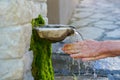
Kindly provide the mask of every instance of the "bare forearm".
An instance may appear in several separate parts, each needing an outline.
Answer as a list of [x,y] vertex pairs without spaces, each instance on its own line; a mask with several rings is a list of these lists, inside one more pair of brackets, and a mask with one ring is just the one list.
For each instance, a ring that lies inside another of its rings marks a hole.
[[106,48],[102,50],[104,50],[104,52],[106,52],[114,56],[119,56],[120,54],[120,40],[115,40],[111,41],[113,40],[107,40],[109,41],[104,41],[102,42],[103,48]]

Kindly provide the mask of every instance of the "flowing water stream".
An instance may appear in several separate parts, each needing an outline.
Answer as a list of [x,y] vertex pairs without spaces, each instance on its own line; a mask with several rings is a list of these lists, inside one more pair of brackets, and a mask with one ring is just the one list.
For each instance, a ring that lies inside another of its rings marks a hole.
[[[77,80],[77,78],[75,78],[81,76],[81,71],[83,67],[81,66],[81,62],[84,67],[85,72],[84,73],[84,74],[82,75],[87,76],[91,75],[91,80],[96,80],[97,78],[96,69],[95,71],[94,65],[94,61],[91,61],[83,62],[79,59],[77,60],[73,59],[72,61],[72,65],[75,65],[75,62],[77,62],[78,70],[78,75],[77,75],[73,73],[73,77],[75,77],[72,79]],[[75,29],[74,28],[75,34],[72,36],[70,37],[73,37],[69,39],[73,39],[71,41],[73,42],[78,41],[85,40],[81,33],[79,32]],[[89,67],[93,69],[93,73],[90,73],[89,71]]]

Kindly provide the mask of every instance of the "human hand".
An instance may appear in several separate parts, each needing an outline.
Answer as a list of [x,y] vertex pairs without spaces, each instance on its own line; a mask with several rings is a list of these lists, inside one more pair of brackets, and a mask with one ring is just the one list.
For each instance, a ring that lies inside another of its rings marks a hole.
[[65,53],[70,54],[71,57],[77,59],[82,59],[83,61],[87,61],[96,60],[104,58],[109,57],[112,55],[110,54],[106,54],[105,50],[106,52],[107,50],[107,49],[104,45],[103,47],[103,43],[99,41],[91,40],[84,40],[86,41],[81,41],[68,44],[67,45],[66,43],[62,49]]

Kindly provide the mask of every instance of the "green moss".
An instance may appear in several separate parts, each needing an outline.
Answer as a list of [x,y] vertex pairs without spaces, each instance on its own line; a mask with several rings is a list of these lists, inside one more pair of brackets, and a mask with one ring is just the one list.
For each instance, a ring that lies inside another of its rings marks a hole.
[[[51,54],[52,56],[51,49],[51,42],[48,41],[44,39],[39,38],[38,34],[37,34],[36,30],[33,29],[32,32],[32,36],[31,40],[30,49],[33,50],[34,57],[32,65],[32,72],[34,79],[35,80],[54,80],[54,74],[52,65]],[[39,15],[38,18],[34,19],[33,19],[31,23],[32,23],[32,27],[35,28],[33,27],[41,26],[45,25],[45,21],[43,20],[42,16]]]
[[41,15],[39,15],[38,18],[32,19],[31,23],[32,25],[32,27],[37,27],[40,26],[38,27],[45,25],[45,22]]

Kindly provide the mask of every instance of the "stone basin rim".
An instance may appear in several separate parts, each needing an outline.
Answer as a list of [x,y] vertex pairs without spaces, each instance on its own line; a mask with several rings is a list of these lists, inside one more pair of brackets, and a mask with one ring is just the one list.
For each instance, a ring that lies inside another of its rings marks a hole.
[[40,30],[48,31],[55,30],[59,30],[57,29],[61,30],[70,29],[72,28],[66,28],[68,27],[62,28],[64,27],[58,28],[54,27],[56,28],[50,27],[51,28],[41,27],[36,27],[38,28],[34,28],[39,31]]
[[52,42],[52,43],[57,42],[59,42],[65,39],[66,37],[71,35],[74,34],[74,30],[72,28],[68,27],[58,27],[60,28],[54,27],[56,28],[50,27],[38,27],[34,29],[37,31],[37,32],[40,38],[43,38],[48,40]]

